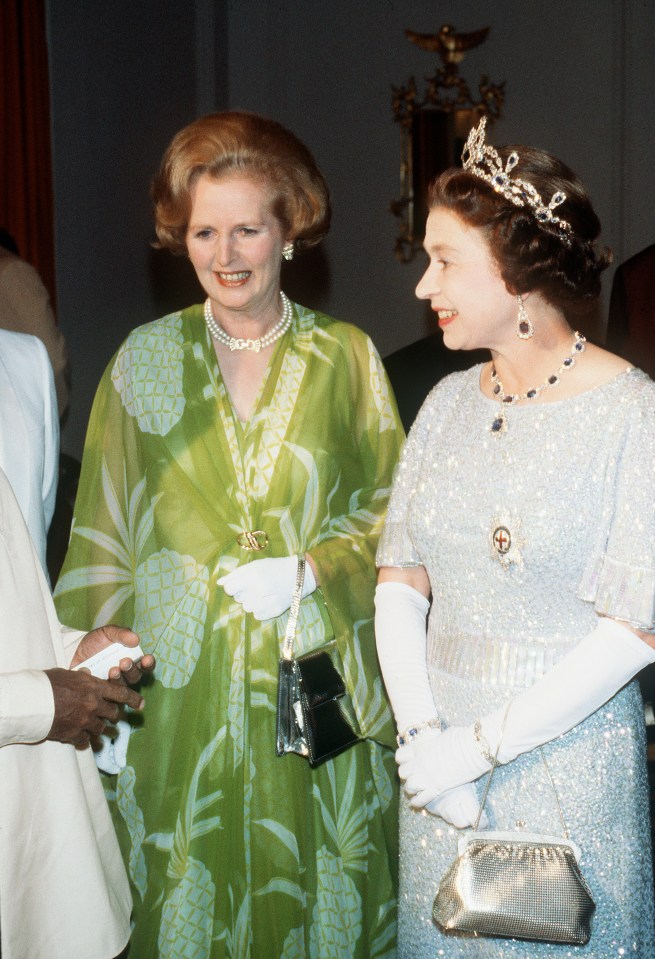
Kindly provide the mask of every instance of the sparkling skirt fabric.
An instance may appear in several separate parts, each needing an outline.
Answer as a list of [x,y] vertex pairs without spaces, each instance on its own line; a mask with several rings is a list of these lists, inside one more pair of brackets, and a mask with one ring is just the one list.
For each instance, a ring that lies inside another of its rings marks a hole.
[[[441,720],[448,725],[468,724],[536,681],[593,627],[599,612],[653,630],[655,427],[655,384],[636,369],[574,399],[508,410],[508,431],[499,437],[488,432],[498,406],[478,392],[479,368],[446,378],[430,395],[411,434],[398,473],[377,560],[379,565],[406,566],[424,564],[434,590],[428,630],[428,669]],[[543,748],[572,839],[582,847],[581,869],[597,905],[589,944],[577,947],[443,934],[432,922],[432,905],[440,880],[456,855],[460,832],[437,817],[401,805],[399,959],[427,959],[488,956],[496,959],[582,956],[586,959],[651,959],[655,954],[652,869],[642,700],[637,683],[631,683],[589,719]],[[492,829],[513,830],[522,822],[528,831],[561,835],[556,800],[538,751],[521,757],[496,771],[486,808]]]

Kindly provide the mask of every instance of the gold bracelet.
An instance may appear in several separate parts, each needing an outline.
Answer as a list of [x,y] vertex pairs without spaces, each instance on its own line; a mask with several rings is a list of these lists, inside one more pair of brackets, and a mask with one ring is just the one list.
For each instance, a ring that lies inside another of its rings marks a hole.
[[489,763],[491,768],[495,768],[501,764],[494,755],[492,755],[488,742],[482,732],[480,719],[477,719],[474,724],[473,731],[476,744],[483,758]]
[[442,725],[440,718],[436,717],[430,720],[407,728],[404,732],[397,735],[396,740],[399,747],[408,744],[428,729],[435,728],[441,731]]

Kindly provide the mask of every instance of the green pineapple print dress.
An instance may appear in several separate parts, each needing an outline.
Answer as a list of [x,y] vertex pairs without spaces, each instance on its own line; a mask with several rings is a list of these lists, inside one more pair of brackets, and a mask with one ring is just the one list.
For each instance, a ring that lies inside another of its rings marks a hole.
[[[135,626],[144,649],[157,657],[156,681],[144,687],[145,712],[134,717],[125,769],[106,783],[132,885],[135,923],[129,959],[370,959],[395,957],[396,915],[397,802],[392,723],[376,661],[372,621],[376,547],[403,434],[380,360],[369,338],[354,327],[295,305],[292,328],[276,345],[250,422],[237,421],[198,305],[136,329],[118,351],[99,387],[90,423],[69,551],[56,591],[60,620],[83,629],[113,621]],[[314,770],[298,755],[275,755],[277,667],[288,614],[258,623],[216,585],[217,578],[252,558],[300,554],[308,551],[316,562],[322,587],[302,602],[296,646],[298,654],[337,638],[363,741]],[[236,542],[242,530],[265,530],[270,543],[261,553],[246,553]]]

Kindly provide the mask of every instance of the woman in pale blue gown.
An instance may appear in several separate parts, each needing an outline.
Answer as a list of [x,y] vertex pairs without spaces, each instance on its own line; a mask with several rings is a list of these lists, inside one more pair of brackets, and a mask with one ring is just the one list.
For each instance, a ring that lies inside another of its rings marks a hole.
[[[544,151],[522,147],[493,149],[485,143],[484,121],[468,138],[461,169],[446,170],[432,185],[425,243],[430,263],[416,290],[419,298],[429,300],[449,349],[489,348],[491,361],[445,378],[431,391],[410,433],[397,475],[377,559],[380,568],[376,620],[378,651],[399,731],[397,759],[406,795],[401,812],[401,883],[399,949],[401,959],[584,957],[588,959],[651,959],[655,955],[652,878],[643,707],[635,675],[655,658],[655,385],[644,373],[573,332],[576,314],[596,300],[609,255],[595,245],[601,227],[579,179]],[[485,811],[491,828],[561,834],[558,798],[572,839],[582,847],[580,866],[596,904],[589,943],[578,946],[467,936],[442,931],[432,920],[432,903],[441,879],[456,855],[458,838],[476,821],[483,784],[494,760],[498,762]],[[537,747],[542,745],[557,797]]]

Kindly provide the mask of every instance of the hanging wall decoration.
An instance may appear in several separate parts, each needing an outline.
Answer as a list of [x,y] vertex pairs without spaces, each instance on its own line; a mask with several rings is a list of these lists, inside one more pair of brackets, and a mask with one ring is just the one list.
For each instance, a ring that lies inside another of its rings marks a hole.
[[404,86],[392,87],[392,106],[394,119],[400,126],[400,197],[391,204],[391,212],[400,219],[400,230],[395,247],[395,255],[402,262],[409,262],[422,244],[427,214],[427,189],[431,180],[449,166],[457,165],[469,131],[485,114],[490,124],[500,115],[504,99],[504,83],[492,84],[486,75],[481,76],[478,86],[479,99],[475,99],[466,81],[459,73],[459,66],[466,52],[482,44],[489,33],[489,27],[466,33],[457,33],[453,26],[443,25],[436,34],[422,34],[406,29],[405,34],[412,43],[431,53],[437,53],[443,63],[433,75],[426,78],[425,91],[420,93],[413,75]]

